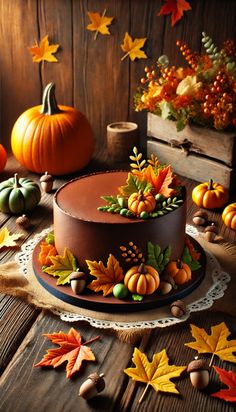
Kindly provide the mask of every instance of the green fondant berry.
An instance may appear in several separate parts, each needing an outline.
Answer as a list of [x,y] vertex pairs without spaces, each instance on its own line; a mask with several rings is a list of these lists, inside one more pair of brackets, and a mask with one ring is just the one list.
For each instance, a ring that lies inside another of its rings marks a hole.
[[113,289],[113,294],[116,298],[121,299],[123,299],[127,297],[129,292],[127,287],[123,284],[119,283],[120,284],[116,284]]
[[162,194],[158,193],[159,194],[155,195],[155,198],[156,202],[162,202],[160,201],[164,200],[164,196]]
[[140,214],[140,218],[143,219],[147,219],[149,216],[148,212],[144,211],[143,210]]
[[129,209],[124,208],[120,210],[120,215],[125,216],[127,216],[128,210]]

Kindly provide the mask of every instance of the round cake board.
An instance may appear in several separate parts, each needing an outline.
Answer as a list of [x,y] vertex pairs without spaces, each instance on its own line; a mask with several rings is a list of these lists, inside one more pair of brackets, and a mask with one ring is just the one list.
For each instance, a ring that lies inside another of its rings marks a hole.
[[71,305],[95,311],[115,313],[122,313],[142,311],[158,308],[168,305],[176,300],[184,298],[193,292],[198,287],[205,277],[206,265],[206,256],[204,250],[198,242],[189,235],[187,236],[191,241],[195,249],[201,253],[200,261],[201,267],[197,270],[192,272],[192,278],[189,282],[174,289],[167,295],[163,295],[159,292],[144,297],[143,301],[134,301],[130,298],[124,299],[118,299],[113,296],[104,297],[101,293],[95,293],[87,289],[85,293],[77,295],[73,292],[69,284],[67,285],[57,285],[57,278],[44,273],[38,258],[40,250],[40,244],[43,239],[38,242],[34,248],[32,256],[32,264],[35,276],[41,285],[51,294],[57,298]]

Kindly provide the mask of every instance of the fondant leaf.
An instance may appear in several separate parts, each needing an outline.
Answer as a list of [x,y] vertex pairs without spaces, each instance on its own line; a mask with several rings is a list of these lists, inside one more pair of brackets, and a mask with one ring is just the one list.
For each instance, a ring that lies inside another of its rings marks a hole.
[[128,173],[127,185],[123,186],[122,185],[119,189],[119,192],[124,196],[129,196],[133,193],[139,192],[139,190],[142,190],[143,192],[147,192],[151,191],[152,187],[152,185],[144,179],[140,180],[137,175],[136,177],[133,173]]
[[223,322],[215,326],[211,327],[211,333],[209,336],[203,328],[199,328],[195,325],[191,325],[191,331],[192,335],[195,339],[195,342],[184,343],[186,344],[184,345],[196,350],[199,353],[209,353],[218,356],[220,359],[231,362],[236,363],[236,356],[232,354],[236,351],[236,340],[229,340],[227,339],[230,334],[229,330],[224,322]]
[[96,262],[98,261],[92,261],[86,260],[86,262],[90,271],[91,275],[97,278],[91,282],[88,286],[89,289],[95,291],[93,292],[98,292],[102,291],[104,297],[112,293],[114,286],[118,283],[122,282],[124,277],[123,270],[120,265],[116,258],[110,253],[107,263],[107,268],[102,261]]
[[54,245],[46,242],[47,241],[42,241],[40,244],[40,250],[39,257],[39,261],[42,266],[50,266],[52,265],[51,256],[55,256],[57,255],[57,251]]
[[47,350],[47,353],[40,362],[34,365],[35,367],[42,366],[52,366],[55,368],[65,362],[67,362],[66,370],[67,374],[67,378],[70,378],[75,372],[79,371],[83,360],[90,361],[96,361],[95,357],[90,347],[86,346],[85,345],[94,341],[100,338],[99,336],[86,342],[82,343],[81,334],[72,327],[67,334],[61,331],[61,332],[49,334],[44,334],[45,337],[49,339],[53,343],[59,345],[59,348],[51,349]]
[[192,271],[194,271],[200,268],[201,266],[201,265],[198,261],[193,259],[190,253],[188,246],[185,246],[183,252],[181,259],[181,260],[189,266]]
[[63,256],[59,255],[54,256],[50,256],[50,261],[51,259],[52,264],[50,267],[44,268],[44,272],[55,277],[60,277],[57,281],[57,285],[63,285],[67,283],[70,283],[69,277],[71,273],[77,269],[77,266],[76,259],[73,255],[68,248],[65,248]]
[[151,241],[149,241],[147,245],[147,252],[148,256],[147,257],[147,264],[155,268],[158,272],[160,274],[162,273],[165,267],[169,261],[171,254],[171,247],[169,244],[161,253],[161,249],[159,245],[153,245]]
[[[179,394],[179,392],[174,383],[170,379],[174,378],[179,377],[186,368],[187,367],[183,366],[169,365],[169,359],[165,349],[158,353],[154,354],[152,361],[153,362],[149,362],[145,353],[143,353],[136,348],[135,347],[132,360],[136,367],[131,367],[124,370],[125,373],[134,380],[147,384],[146,389],[150,384],[156,392],[166,392],[170,393]],[[142,396],[139,401],[141,403]]]

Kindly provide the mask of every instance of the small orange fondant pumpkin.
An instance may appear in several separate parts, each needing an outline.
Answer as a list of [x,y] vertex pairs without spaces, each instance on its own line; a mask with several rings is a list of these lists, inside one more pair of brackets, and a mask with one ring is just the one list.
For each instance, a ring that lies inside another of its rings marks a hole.
[[223,222],[224,220],[225,225],[231,229],[236,230],[236,202],[231,204],[227,205],[223,211],[222,216]]
[[67,174],[78,171],[88,164],[91,158],[93,150],[93,140],[91,127],[86,117],[79,111],[72,107],[60,105],[57,105],[55,97],[55,85],[51,83],[46,86],[44,93],[42,105],[33,107],[25,111],[16,121],[13,128],[11,136],[11,145],[13,154],[20,164],[27,169],[37,173],[44,173],[46,169],[50,175],[54,175]]
[[144,192],[141,190],[138,192],[136,192],[130,195],[128,199],[128,209],[137,215],[141,215],[139,214],[144,211],[149,213],[150,212],[151,212],[155,209],[156,203],[154,196],[149,192]]
[[218,183],[213,183],[212,179],[211,178],[209,182],[202,183],[198,185],[193,189],[192,194],[192,199],[197,206],[202,207],[209,209],[212,209],[219,208],[223,207],[228,200],[229,195],[228,190]]
[[129,271],[125,274],[124,283],[127,287],[131,293],[136,293],[142,295],[149,295],[155,292],[159,286],[160,280],[158,272],[151,266],[142,264],[141,262],[140,266],[135,266],[128,270]]
[[168,263],[165,269],[165,271],[168,275],[172,277],[177,285],[181,285],[189,281],[190,280],[192,275],[190,267],[179,259],[180,260],[174,261],[172,261]]

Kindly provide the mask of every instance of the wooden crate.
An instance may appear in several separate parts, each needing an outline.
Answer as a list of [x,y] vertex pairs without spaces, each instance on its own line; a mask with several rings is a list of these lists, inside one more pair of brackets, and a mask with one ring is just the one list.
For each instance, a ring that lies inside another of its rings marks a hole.
[[200,182],[207,181],[211,178],[230,189],[236,183],[236,133],[224,132],[220,132],[198,127],[191,127],[187,126],[182,132],[176,132],[176,123],[172,121],[162,119],[154,114],[148,113],[148,117],[147,134],[149,138],[147,144],[148,156],[152,153],[156,154],[161,163],[168,163],[172,164],[174,170],[179,174],[190,178]]

